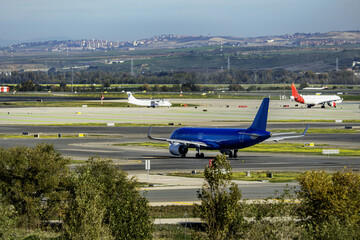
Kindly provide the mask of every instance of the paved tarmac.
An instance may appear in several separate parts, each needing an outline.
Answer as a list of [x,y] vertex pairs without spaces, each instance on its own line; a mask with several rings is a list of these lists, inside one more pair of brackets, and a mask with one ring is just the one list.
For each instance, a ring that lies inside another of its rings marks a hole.
[[[175,125],[182,124],[197,126],[237,126],[240,121],[252,121],[261,103],[259,100],[207,99],[177,99],[171,101],[187,104],[196,104],[200,106],[196,107],[147,108],[137,107],[122,108],[90,107],[68,107],[63,108],[51,107],[27,107],[23,108],[19,107],[14,108],[8,107],[0,108],[0,124],[48,124],[93,123],[116,123],[163,124],[174,123]],[[322,109],[318,107],[308,109],[304,106],[300,106],[296,107],[294,103],[287,100],[270,100],[269,120],[281,120],[296,119],[305,121],[314,119],[327,120],[343,120],[360,119],[360,111],[358,102],[350,102],[340,105],[336,108],[330,108]]]
[[[255,100],[242,101],[217,99],[195,100],[173,100],[183,103],[195,103],[200,107],[158,108],[154,109],[142,108],[70,108],[0,108],[0,133],[11,134],[20,134],[27,131],[29,135],[40,134],[58,134],[87,133],[90,137],[81,138],[62,138],[44,139],[40,138],[0,139],[0,147],[7,147],[22,145],[32,147],[39,143],[52,143],[59,152],[76,160],[83,160],[95,155],[110,158],[120,167],[132,175],[136,175],[145,182],[144,160],[151,160],[150,180],[152,181],[160,173],[179,171],[203,170],[208,161],[216,155],[217,151],[205,151],[205,158],[201,159],[194,158],[195,151],[190,151],[187,158],[174,157],[169,153],[168,149],[132,146],[118,146],[114,144],[130,142],[147,142],[148,127],[90,127],[68,126],[31,126],[23,124],[56,124],[79,123],[143,123],[150,124],[161,123],[165,124],[174,123],[175,127],[153,127],[153,135],[159,137],[168,137],[175,128],[182,127],[178,124],[196,126],[224,126],[245,128],[249,126],[256,113],[261,101]],[[230,159],[234,171],[256,171],[260,170],[279,171],[301,171],[313,169],[336,170],[346,168],[360,169],[360,157],[349,157],[291,154],[276,154],[243,152],[239,150],[239,159]],[[303,120],[298,123],[268,123],[268,130],[281,129],[285,132],[289,129],[304,129],[308,120],[317,119],[334,121],[326,123],[311,123],[310,127],[317,128],[343,128],[350,125],[358,129],[360,124],[335,123],[335,120],[343,120],[360,119],[359,103],[351,103],[343,104],[337,108],[315,108],[295,107],[294,103],[286,101],[271,101],[269,116],[270,121],[294,119]],[[161,186],[148,189],[147,194],[148,199],[153,203],[176,202],[193,202],[197,200],[196,192],[202,184],[198,183],[191,186],[165,186],[172,180],[163,178]],[[358,147],[360,142],[360,134],[312,134],[305,137],[290,141],[301,143],[313,142],[317,144],[327,144],[340,147]],[[250,184],[239,182],[244,198],[257,199],[273,196],[276,190],[281,192],[290,186],[284,184],[254,183]],[[100,137],[92,137],[90,135],[103,135]],[[247,106],[239,109],[238,105]]]
[[[142,191],[149,200],[153,206],[160,205],[186,205],[196,203],[198,203],[197,192],[205,183],[203,179],[199,178],[178,177],[162,175],[130,174],[130,176],[136,177],[141,182],[146,182],[152,185],[153,187],[142,188]],[[298,183],[271,183],[255,181],[231,181],[238,185],[242,193],[242,199],[251,199],[251,200],[268,198],[270,197],[274,198],[283,193],[285,189],[294,192],[298,187]]]
[[[59,133],[63,135],[73,133],[86,133],[90,135],[102,135],[101,137],[67,138],[19,138],[0,139],[0,146],[7,147],[21,145],[32,147],[39,143],[52,143],[58,151],[67,156],[81,160],[87,159],[91,156],[97,156],[111,158],[126,171],[139,172],[143,171],[144,167],[144,160],[151,160],[151,172],[158,172],[203,170],[204,166],[209,160],[217,155],[218,151],[204,151],[206,157],[202,159],[195,158],[195,150],[190,150],[186,158],[172,156],[166,148],[158,148],[131,146],[118,146],[114,144],[122,143],[145,142],[151,141],[147,137],[148,127],[87,127],[65,126],[58,127],[38,126],[0,125],[0,132],[8,134],[20,134],[25,131],[30,135],[37,134],[54,134],[55,136]],[[360,168],[360,157],[348,157],[294,154],[281,154],[244,152],[240,150],[238,159],[231,159],[231,163],[234,170],[244,171],[251,170],[269,170],[292,171],[301,171],[311,169],[315,169],[336,170],[345,167]],[[316,144],[327,144],[340,147],[358,146],[357,143],[360,143],[360,134],[310,134],[290,142],[302,143],[313,142]],[[153,136],[164,137],[168,137],[175,128],[173,127],[154,127],[153,132]],[[277,128],[286,126],[287,125],[273,125]],[[318,126],[325,127],[326,124],[317,124]],[[328,124],[328,127],[334,127],[333,124]]]

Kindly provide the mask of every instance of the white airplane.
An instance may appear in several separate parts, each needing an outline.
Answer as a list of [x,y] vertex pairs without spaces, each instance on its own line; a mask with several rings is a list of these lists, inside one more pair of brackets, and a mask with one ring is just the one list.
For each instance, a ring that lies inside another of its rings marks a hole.
[[302,90],[328,90],[328,87],[305,87],[307,88],[303,88]]
[[151,100],[143,100],[137,99],[133,96],[131,92],[127,92],[128,98],[128,103],[141,106],[151,107],[155,108],[156,107],[169,107],[172,105],[169,101],[161,99]]
[[291,86],[292,94],[291,99],[303,104],[307,104],[307,107],[310,108],[313,106],[318,105],[322,105],[321,108],[325,108],[325,104],[326,104],[331,107],[336,107],[337,104],[342,102],[342,98],[336,95],[302,95],[298,93],[298,92],[293,82]]

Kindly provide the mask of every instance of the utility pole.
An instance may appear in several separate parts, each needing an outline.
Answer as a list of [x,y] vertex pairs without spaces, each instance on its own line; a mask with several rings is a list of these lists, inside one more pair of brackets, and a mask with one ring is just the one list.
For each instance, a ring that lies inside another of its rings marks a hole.
[[133,59],[131,59],[131,76],[132,76],[136,75],[134,74],[133,63]]
[[228,66],[227,67],[229,72],[230,70],[230,58],[229,55],[227,61],[228,59]]
[[71,88],[71,92],[73,92],[73,69],[71,69],[72,73],[72,77]]

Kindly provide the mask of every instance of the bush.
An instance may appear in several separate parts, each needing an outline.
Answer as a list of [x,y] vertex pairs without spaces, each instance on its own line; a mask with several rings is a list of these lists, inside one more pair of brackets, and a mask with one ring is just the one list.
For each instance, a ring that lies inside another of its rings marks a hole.
[[9,239],[11,234],[15,229],[17,222],[16,211],[15,213],[14,207],[5,203],[4,202],[3,198],[1,196],[0,201],[0,239]]
[[152,235],[153,227],[152,221],[149,215],[149,209],[146,198],[142,197],[136,188],[137,182],[133,179],[127,179],[127,175],[124,171],[119,170],[108,161],[97,158],[90,158],[86,165],[79,167],[76,171],[77,175],[74,179],[74,187],[65,220],[66,238],[77,239],[98,239],[100,235],[102,239],[150,239]]
[[231,176],[231,168],[230,164],[226,159],[226,155],[218,155],[209,166],[206,166],[204,173],[205,180],[206,182],[200,191],[197,192],[198,197],[201,201],[201,205],[196,205],[196,210],[205,224],[205,229],[209,239],[237,239],[241,231],[241,227],[244,222],[241,207],[239,201],[241,198],[241,191],[235,183],[230,184]]
[[[313,171],[311,172],[306,172],[299,177],[300,188],[298,195],[301,202],[298,214],[302,220],[308,235],[317,238],[326,239],[335,233],[339,236],[349,236],[349,233],[358,233],[360,228],[360,210],[359,206],[360,198],[360,174],[348,171],[337,172],[331,177],[323,171]],[[351,238],[359,237],[359,235],[352,235]]]
[[41,222],[50,218],[61,214],[62,204],[68,197],[68,192],[67,188],[70,174],[69,170],[67,166],[70,162],[68,158],[63,158],[60,154],[56,152],[53,145],[41,144],[33,148],[23,147],[15,147],[7,149],[0,148],[0,188],[1,194],[6,202],[14,206],[15,210],[21,218],[23,224],[27,224],[27,227],[38,227]]

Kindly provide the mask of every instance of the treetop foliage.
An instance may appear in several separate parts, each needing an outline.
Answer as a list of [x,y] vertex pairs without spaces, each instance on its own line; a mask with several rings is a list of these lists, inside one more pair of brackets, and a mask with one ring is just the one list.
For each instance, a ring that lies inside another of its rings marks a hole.
[[[86,236],[91,233],[95,240],[97,234],[101,233],[109,239],[150,239],[153,226],[148,211],[148,202],[146,198],[140,195],[137,189],[137,183],[135,179],[128,179],[126,173],[112,165],[111,161],[98,158],[90,158],[86,164],[77,168],[74,180],[74,189],[65,221],[67,228],[67,237],[74,239],[78,239],[79,234]],[[79,219],[85,220],[79,223]],[[97,231],[92,230],[97,229]]]
[[[8,149],[0,148],[0,191],[6,202],[14,206],[16,211],[20,214],[27,217],[29,224],[35,226],[39,224],[39,220],[46,220],[55,214],[60,214],[61,207],[61,203],[66,200],[68,196],[68,188],[70,172],[67,166],[70,162],[70,160],[61,156],[58,152],[56,152],[53,145],[39,144],[33,148],[21,147],[13,147]],[[43,203],[46,199],[46,204]]]
[[350,230],[355,228],[360,229],[360,210],[359,206],[360,198],[360,174],[349,170],[344,170],[340,172],[337,172],[331,177],[323,171],[308,171],[299,177],[299,183],[301,188],[298,193],[298,196],[301,201],[299,208],[299,215],[303,220],[307,229],[315,236],[322,238],[327,237],[323,234],[337,235],[340,236],[344,234],[344,229]]
[[[304,83],[315,84],[359,84],[360,79],[355,77],[353,72],[345,70],[334,71],[318,74],[311,71],[298,72],[294,72],[282,69],[256,70],[244,70],[232,69],[210,73],[167,72],[151,73],[144,73],[133,76],[128,73],[122,72],[88,71],[78,71],[73,73],[74,84],[102,84],[105,88],[110,87],[110,84],[180,84],[187,88],[182,91],[198,91],[195,84],[290,84],[294,82],[298,84]],[[50,71],[46,73],[42,72],[19,72],[15,71],[8,75],[4,74],[0,74],[0,82],[7,84],[18,84],[15,90],[22,91],[40,91],[46,89],[41,84],[62,84],[56,91],[64,90],[71,82],[72,77],[70,72],[56,72]],[[165,91],[166,89],[159,88],[158,90]]]
[[239,230],[243,222],[243,217],[240,204],[238,203],[241,198],[241,191],[235,183],[230,184],[231,178],[231,166],[225,155],[217,155],[208,166],[205,167],[204,176],[206,182],[202,188],[197,194],[199,199],[201,200],[201,205],[196,205],[196,210],[201,218],[205,223],[206,232],[209,239],[236,239],[238,236]]
[[0,219],[0,234],[7,232],[10,225],[14,227],[10,217],[19,217],[18,225],[27,229],[38,229],[51,220],[62,220],[64,224],[64,239],[151,239],[153,228],[152,218],[150,218],[147,199],[141,195],[137,188],[137,183],[134,178],[128,179],[127,174],[113,165],[111,161],[98,158],[90,158],[86,164],[78,167],[73,172],[69,168],[70,159],[61,156],[55,149],[53,145],[40,144],[32,148],[20,146],[7,149],[0,148],[0,214],[4,215]]

